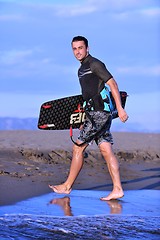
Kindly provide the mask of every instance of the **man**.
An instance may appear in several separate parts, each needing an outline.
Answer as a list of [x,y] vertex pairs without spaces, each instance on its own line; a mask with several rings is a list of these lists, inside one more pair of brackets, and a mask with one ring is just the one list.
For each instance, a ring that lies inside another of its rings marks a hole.
[[102,62],[97,59],[92,57],[89,53],[88,41],[85,37],[81,36],[77,36],[73,38],[71,45],[74,55],[78,61],[80,61],[81,65],[78,71],[78,75],[80,83],[82,90],[82,95],[84,99],[84,104],[87,117],[85,122],[80,130],[80,133],[76,143],[73,147],[73,155],[69,174],[67,180],[63,184],[54,186],[49,184],[49,186],[54,192],[59,193],[68,194],[72,191],[72,186],[76,179],[83,165],[83,153],[86,148],[90,142],[94,139],[99,147],[101,153],[106,161],[113,184],[113,189],[111,193],[107,196],[100,199],[108,201],[113,199],[117,199],[123,197],[124,193],[121,185],[119,169],[119,165],[117,160],[113,152],[112,147],[112,136],[110,132],[110,129],[112,118],[110,102],[107,96],[106,85],[108,85],[115,101],[119,117],[122,122],[125,122],[128,118],[126,111],[122,108],[120,96],[118,86],[116,82],[113,77]]

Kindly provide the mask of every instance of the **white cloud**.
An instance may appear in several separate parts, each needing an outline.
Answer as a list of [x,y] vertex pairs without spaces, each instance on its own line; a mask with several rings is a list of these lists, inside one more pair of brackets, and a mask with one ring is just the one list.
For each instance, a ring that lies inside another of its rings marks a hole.
[[146,66],[142,66],[126,67],[121,67],[117,68],[117,72],[122,73],[135,75],[139,74],[137,75],[145,75],[160,76],[160,65],[155,65],[157,66],[149,66],[151,67]]
[[[11,3],[13,8],[14,4],[21,6],[21,9],[25,9],[27,10],[23,13],[29,13],[27,9],[32,9],[35,11],[41,11],[46,12],[47,10],[48,14],[50,14],[55,15],[61,17],[72,17],[84,15],[97,12],[104,11],[108,12],[109,14],[113,14],[114,17],[118,17],[121,19],[123,19],[127,17],[132,13],[138,13],[148,17],[158,16],[160,12],[160,10],[158,7],[158,3],[156,6],[156,1],[147,0],[140,0],[142,1],[136,0],[100,0],[92,0],[74,1],[70,2],[68,1],[62,4],[61,4],[57,1],[39,1],[39,3],[38,4],[34,2],[29,0],[27,1],[16,1]],[[7,14],[9,15],[2,15],[0,16],[0,20],[6,21],[13,20],[19,20],[25,17],[22,15],[11,14],[11,15]]]
[[67,5],[66,4],[62,5],[55,5],[56,15],[66,17],[70,16],[71,17],[76,16],[85,15],[89,13],[94,13],[103,10],[111,12],[116,10],[122,10],[124,6],[130,6],[130,3],[128,5],[128,2],[132,2],[132,1],[127,1],[123,0],[119,1],[115,0],[98,0],[100,1],[94,0],[85,0],[87,1],[83,1],[83,5],[81,2],[77,4]]
[[32,55],[33,54],[33,50],[27,49],[29,50],[13,50],[0,52],[0,63],[6,65],[12,65],[23,62],[26,58],[27,57]]
[[120,1],[114,0],[98,0],[100,1],[94,0],[88,0],[89,5],[90,4],[93,4],[97,6],[97,7],[103,9],[101,8],[116,10],[122,10],[135,7],[139,6],[139,1],[135,0],[129,0],[131,1],[125,0],[118,0]]
[[47,53],[44,55],[43,49],[41,49],[37,47],[36,47],[32,49],[27,49],[23,50],[15,49],[8,51],[1,51],[0,54],[0,59],[1,77],[3,76],[4,78],[8,77],[9,79],[12,78],[18,78],[30,76],[30,77],[41,76],[49,77],[47,78],[53,77],[59,72],[67,76],[69,75],[71,76],[75,75],[77,69],[76,67],[71,65],[72,66],[61,64],[59,64],[54,58],[50,57],[46,57]]
[[87,5],[82,7],[82,5],[67,6],[65,5],[63,6],[58,6],[56,10],[56,15],[61,16],[76,16],[92,13],[96,11],[97,10],[95,6]]
[[18,21],[24,19],[24,18],[25,17],[20,14],[4,14],[0,15],[0,21]]
[[129,0],[131,1],[125,0],[118,0],[120,1],[114,0],[98,0],[100,1],[94,0],[87,0],[82,3],[75,4],[66,5],[68,4],[58,5],[53,5],[55,12],[56,15],[65,17],[69,17],[84,15],[101,11],[106,11],[110,14],[113,14],[113,17],[117,17],[121,19],[125,19],[129,17],[131,13],[133,15],[137,14],[148,17],[152,17],[159,16],[160,12],[160,7],[159,9],[157,4],[157,7],[155,2],[155,7],[152,6],[154,5],[153,1],[147,0],[149,1],[144,0],[138,1],[140,0]]
[[160,17],[160,8],[149,8],[151,9],[147,8],[149,9],[143,9],[140,11],[142,15],[150,17],[158,17],[156,16]]

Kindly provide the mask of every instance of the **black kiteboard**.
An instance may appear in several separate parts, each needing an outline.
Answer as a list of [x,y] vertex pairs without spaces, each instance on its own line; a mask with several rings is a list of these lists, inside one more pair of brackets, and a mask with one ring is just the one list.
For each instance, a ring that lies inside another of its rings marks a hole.
[[[82,95],[76,95],[74,96],[66,97],[46,102],[41,105],[39,117],[38,122],[38,128],[42,130],[61,130],[70,129],[71,124],[73,128],[79,128],[82,123],[83,125],[83,123],[85,119],[85,113],[83,107],[83,100]],[[120,91],[122,106],[124,109],[126,103],[127,93],[124,91]],[[118,117],[118,116],[114,100],[110,92],[111,97],[113,105],[113,109],[112,114],[113,119]]]

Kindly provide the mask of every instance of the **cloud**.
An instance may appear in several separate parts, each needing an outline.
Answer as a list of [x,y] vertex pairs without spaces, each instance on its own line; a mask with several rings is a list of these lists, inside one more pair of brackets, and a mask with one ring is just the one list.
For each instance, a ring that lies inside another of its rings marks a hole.
[[[158,7],[158,3],[156,6],[156,1],[147,0],[129,0],[131,1],[125,0],[118,0],[120,1],[114,0],[90,0],[72,1],[68,1],[62,4],[57,1],[53,2],[54,1],[41,1],[37,4],[30,0],[26,1],[20,1],[12,1],[7,3],[8,7],[10,4],[11,8],[10,11],[15,10],[14,6],[18,6],[22,9],[27,10],[23,13],[29,14],[28,9],[36,11],[41,11],[45,12],[47,11],[49,15],[61,17],[73,17],[85,15],[100,12],[107,12],[114,17],[118,17],[121,19],[125,19],[131,14],[136,13],[141,14],[148,17],[151,17],[159,15],[160,10]],[[1,15],[0,20],[6,21],[13,20],[18,20],[23,18],[25,16],[19,15],[9,14],[7,15]],[[5,5],[4,1],[2,5]],[[145,10],[144,8],[145,5]]]
[[0,53],[0,64],[7,65],[14,65],[20,63],[22,63],[28,56],[32,56],[33,52],[33,50],[29,49],[25,50],[18,50],[2,51]]
[[100,1],[94,0],[86,0],[82,2],[84,3],[66,5],[68,4],[59,5],[57,4],[53,5],[54,9],[56,15],[62,17],[72,17],[101,12],[108,12],[109,15],[115,18],[121,19],[121,20],[131,17],[129,16],[134,16],[135,18],[135,14],[141,16],[149,18],[159,16],[160,12],[160,9],[157,4],[157,7],[155,1],[155,7],[153,7],[154,5],[153,1],[147,0],[149,1],[143,0],[140,1],[136,0],[129,0],[131,1],[125,0],[118,0],[120,1],[114,0],[98,0]]
[[142,15],[150,17],[160,17],[160,8],[149,8],[151,9],[147,8],[149,9],[143,9],[140,11]]
[[124,10],[124,11],[117,13],[114,14],[114,17],[120,20],[125,20],[129,18],[130,17],[131,17],[136,21],[135,17],[144,17],[149,20],[152,18],[155,18],[160,16],[160,8],[154,8],[142,9],[140,8],[138,9]]
[[25,16],[23,16],[19,14],[3,14],[1,15],[0,16],[0,21],[19,21],[25,18],[23,17]]
[[61,63],[57,62],[55,58],[47,56],[47,53],[44,54],[45,50],[41,48],[35,47],[36,48],[22,50],[16,49],[15,49],[8,51],[1,51],[0,54],[0,59],[1,77],[8,78],[17,79],[15,78],[28,77],[35,78],[35,76],[39,76],[38,77],[37,79],[42,78],[52,78],[56,76],[57,78],[57,73],[61,72],[60,73],[65,76],[66,75],[74,76],[76,72],[76,68],[74,66]]
[[142,75],[146,76],[144,75],[160,76],[160,65],[157,65],[153,66],[149,66],[151,67],[146,66],[142,66],[126,67],[119,67],[117,68],[117,72],[122,73],[135,75],[139,74],[137,75]]
[[[131,2],[135,2],[136,1],[132,1],[122,0],[117,2],[117,0],[98,0],[100,1],[94,0],[85,0],[87,1],[83,1],[83,5],[82,3],[69,5],[64,4],[59,5],[55,5],[56,15],[63,17],[70,17],[84,15],[91,13],[95,13],[101,11],[109,11],[109,13],[119,10],[119,11],[125,8],[126,8],[126,6],[130,7],[132,6],[133,8],[133,4],[131,4]],[[128,3],[129,1],[130,3]]]
[[[1,51],[0,54],[0,68],[2,69],[1,72],[1,77],[8,78],[17,78],[33,75],[33,76],[42,70],[45,65],[49,63],[49,59],[46,58],[41,56],[40,58],[39,53],[40,51],[37,47],[30,49],[14,49],[6,51]],[[40,67],[40,70],[37,68]]]
[[62,17],[68,16],[72,17],[73,16],[77,16],[84,15],[95,12],[96,11],[96,7],[94,6],[83,6],[82,8],[82,5],[75,5],[71,7],[67,6],[58,6],[56,9],[56,15],[59,16],[64,16]]

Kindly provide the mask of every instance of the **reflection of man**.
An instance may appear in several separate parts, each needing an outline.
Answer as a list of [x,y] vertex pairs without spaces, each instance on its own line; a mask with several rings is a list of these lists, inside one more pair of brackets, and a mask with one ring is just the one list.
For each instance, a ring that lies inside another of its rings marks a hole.
[[[61,206],[65,216],[73,216],[72,211],[71,213],[70,198],[68,197],[65,197],[61,198],[57,198],[53,199],[48,203],[57,205]],[[114,200],[110,201],[107,201],[107,203],[110,209],[110,214],[121,214],[122,210],[122,206],[119,202],[118,200]],[[94,216],[94,211],[93,214]],[[83,212],[82,213],[83,215]]]
[[107,203],[110,208],[110,214],[121,214],[122,210],[122,206],[119,202],[118,200],[114,200],[110,201],[107,201]]
[[72,43],[72,49],[75,56],[77,60],[81,61],[81,66],[78,72],[79,80],[81,85],[82,91],[82,95],[85,102],[85,108],[87,117],[85,122],[81,130],[77,141],[77,145],[74,145],[73,150],[73,154],[71,166],[69,175],[66,181],[62,184],[56,186],[52,185],[48,186],[55,192],[58,193],[62,193],[69,194],[76,179],[83,165],[83,153],[86,148],[90,142],[94,139],[99,147],[100,150],[106,162],[112,179],[113,185],[113,191],[107,196],[100,199],[103,200],[108,200],[117,199],[123,197],[124,193],[121,185],[118,162],[113,152],[112,147],[112,136],[110,132],[110,129],[112,118],[109,100],[107,97],[107,92],[105,84],[109,86],[116,104],[118,115],[121,121],[124,122],[128,119],[128,116],[124,109],[122,108],[120,96],[117,84],[110,73],[106,68],[104,64],[99,60],[92,57],[89,53],[88,40],[84,37],[78,36],[73,38]]
[[73,216],[72,212],[71,211],[70,202],[70,198],[68,197],[65,197],[61,198],[57,198],[50,201],[50,204],[55,204],[61,206],[63,211],[64,211],[64,215],[67,216]]

